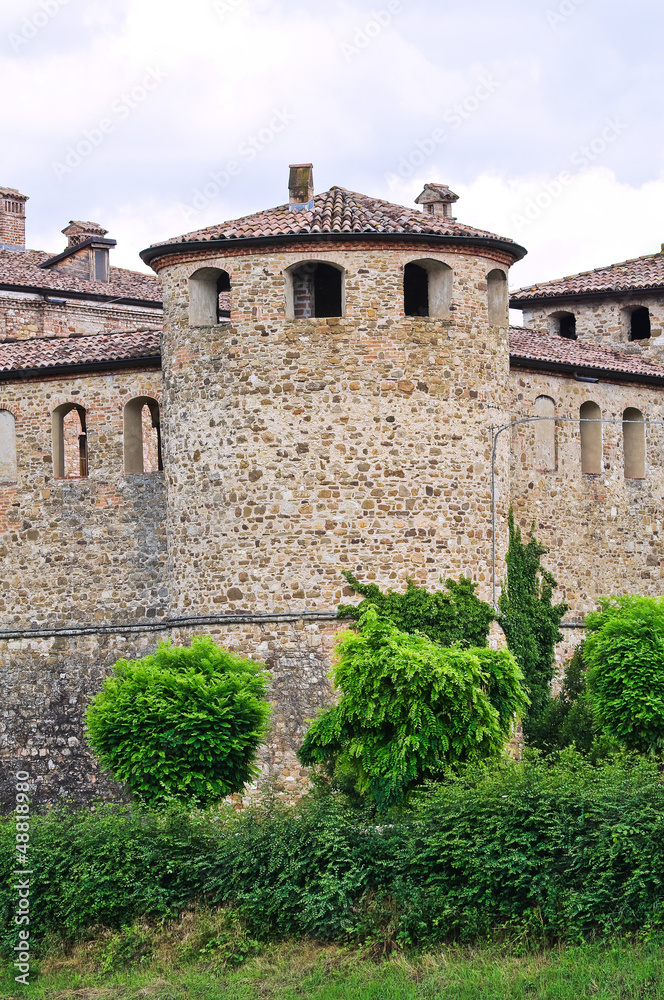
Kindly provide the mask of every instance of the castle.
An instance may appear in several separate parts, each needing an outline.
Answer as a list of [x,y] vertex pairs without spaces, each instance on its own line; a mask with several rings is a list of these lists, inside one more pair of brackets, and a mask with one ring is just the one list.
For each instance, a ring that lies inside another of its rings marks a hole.
[[75,221],[63,229],[69,246],[55,255],[25,249],[25,195],[0,187],[0,650],[3,684],[0,736],[6,788],[16,767],[30,770],[39,802],[67,793],[81,800],[112,790],[82,740],[82,712],[116,659],[147,654],[164,637],[179,643],[200,632],[266,662],[273,673],[274,724],[260,766],[295,790],[305,779],[294,756],[307,721],[330,697],[328,673],[337,603],[348,599],[342,569],[387,587],[404,588],[407,576],[436,589],[440,577],[470,575],[490,601],[503,575],[509,505],[526,531],[535,520],[562,594],[570,605],[561,657],[580,639],[583,614],[606,592],[662,593],[661,511],[664,482],[663,253],[517,291],[510,304],[524,311],[525,328],[509,328],[508,271],[527,252],[513,241],[460,223],[452,214],[457,196],[444,185],[427,183],[414,210],[339,188],[315,195],[310,163],[290,168],[288,204],[151,246],[141,254],[158,277],[112,267],[113,242],[97,223]]

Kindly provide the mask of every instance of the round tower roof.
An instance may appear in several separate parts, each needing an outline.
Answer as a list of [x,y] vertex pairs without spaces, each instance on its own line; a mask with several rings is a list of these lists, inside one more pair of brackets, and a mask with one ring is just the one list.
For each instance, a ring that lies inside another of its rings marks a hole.
[[499,249],[518,260],[528,252],[514,241],[439,215],[433,215],[335,186],[313,198],[313,208],[296,208],[286,204],[175,237],[149,247],[140,254],[146,264],[158,258],[187,250],[196,251],[203,249],[216,250],[210,244],[238,245],[276,243],[290,244],[314,240],[344,240],[417,241],[471,244]]

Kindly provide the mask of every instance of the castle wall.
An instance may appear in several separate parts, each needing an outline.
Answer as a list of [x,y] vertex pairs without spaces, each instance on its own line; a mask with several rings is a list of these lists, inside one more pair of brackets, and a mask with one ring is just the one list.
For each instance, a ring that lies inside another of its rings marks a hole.
[[[263,611],[334,608],[344,594],[343,568],[390,586],[404,586],[407,577],[437,587],[440,575],[465,573],[479,580],[484,598],[491,592],[488,568],[491,544],[490,471],[491,426],[505,421],[503,406],[508,364],[507,329],[488,325],[486,276],[497,264],[492,258],[421,248],[351,247],[265,252],[182,261],[163,268],[166,323],[163,354],[169,507],[169,556],[173,610],[197,614],[222,609]],[[346,268],[346,315],[339,319],[285,319],[285,270],[306,259],[335,263]],[[403,264],[425,256],[446,262],[456,271],[452,320],[403,317]],[[188,278],[199,266],[226,269],[231,279],[231,323],[205,328],[188,326]],[[506,451],[500,455],[506,483]]]
[[162,308],[111,305],[84,300],[67,299],[54,290],[48,298],[61,301],[54,302],[32,293],[0,291],[0,342],[8,340],[24,340],[43,337],[63,337],[116,330],[151,329],[160,328],[162,321]]
[[[44,624],[66,626],[106,621],[149,620],[165,615],[167,603],[165,516],[166,505],[163,473],[125,477],[123,469],[123,406],[132,397],[145,395],[161,399],[160,372],[124,371],[116,374],[0,384],[0,408],[15,414],[17,481],[0,484],[0,617],[3,627],[26,628]],[[82,479],[55,479],[53,470],[52,411],[66,401],[86,408],[89,476]]]
[[[523,308],[523,323],[525,327],[552,333],[559,332],[554,317],[563,311],[575,314],[578,340],[589,341],[607,346],[618,345],[631,351],[650,353],[659,358],[664,350],[664,292],[635,292],[628,295],[614,296],[608,295],[586,300],[573,299],[543,302]],[[651,326],[651,339],[630,343],[630,315],[637,307],[646,307],[650,310]]]
[[[535,445],[535,424],[522,424],[512,432],[511,490],[517,522],[527,531],[535,520],[538,538],[552,549],[545,561],[558,580],[559,592],[572,608],[568,617],[579,618],[594,607],[598,596],[628,592],[658,595],[664,594],[664,550],[662,545],[664,486],[664,426],[653,424],[646,427],[646,466],[644,479],[624,478],[622,413],[628,406],[641,410],[646,421],[664,421],[664,398],[660,389],[634,384],[621,385],[604,381],[588,384],[557,376],[514,370],[510,379],[513,388],[515,416],[535,415],[535,399],[542,394],[554,400],[557,417],[573,418],[573,422],[559,422],[556,427],[556,468],[544,472]],[[582,474],[578,408],[587,401],[598,403],[603,417],[616,422],[602,424],[603,470],[599,475]],[[500,566],[500,575],[504,574],[504,560]]]

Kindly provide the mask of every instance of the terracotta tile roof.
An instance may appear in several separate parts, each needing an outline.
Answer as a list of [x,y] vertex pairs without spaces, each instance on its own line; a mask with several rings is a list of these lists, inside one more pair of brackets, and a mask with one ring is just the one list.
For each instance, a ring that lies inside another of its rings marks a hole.
[[514,241],[459,223],[448,218],[426,214],[414,208],[410,208],[373,198],[335,186],[328,191],[315,196],[313,210],[290,211],[287,204],[176,237],[154,246],[186,242],[310,234],[367,234],[372,233],[478,237],[498,239],[517,246]]
[[542,363],[556,366],[561,364],[577,370],[594,369],[613,372],[618,376],[622,373],[633,377],[644,376],[664,379],[664,364],[641,355],[633,354],[587,342],[570,340],[558,336],[526,328],[510,327],[510,362],[526,362],[531,361],[538,365]]
[[58,272],[56,268],[43,269],[38,266],[52,259],[53,255],[41,251],[0,249],[0,288],[44,288],[55,293],[77,292],[114,299],[119,297],[144,301],[156,306],[160,305],[162,300],[161,281],[155,276],[111,266],[109,270],[110,281],[106,283],[87,280],[69,272]]
[[83,365],[158,358],[160,354],[160,330],[135,330],[61,338],[35,339],[0,343],[0,373],[7,373]]
[[511,302],[515,304],[524,301],[598,293],[608,294],[617,291],[655,289],[664,287],[664,251],[567,277],[519,289],[511,294]]

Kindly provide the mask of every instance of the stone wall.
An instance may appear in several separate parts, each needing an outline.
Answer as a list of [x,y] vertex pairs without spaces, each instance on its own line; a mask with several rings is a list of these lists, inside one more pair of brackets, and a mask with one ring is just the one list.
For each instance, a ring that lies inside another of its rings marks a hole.
[[97,303],[87,300],[68,299],[54,289],[47,299],[40,295],[24,292],[14,292],[0,291],[0,342],[10,340],[24,340],[42,337],[63,337],[116,330],[157,329],[161,327],[163,311],[159,308]]
[[[160,372],[125,371],[114,374],[0,384],[0,407],[15,415],[17,481],[0,484],[0,617],[3,627],[25,628],[46,624],[67,626],[107,621],[150,620],[164,615],[167,609],[165,488],[163,472],[125,477],[123,467],[123,405],[134,396],[149,396],[161,400]],[[52,411],[64,402],[84,407],[87,417],[89,477],[81,479],[55,479],[53,467]]]

